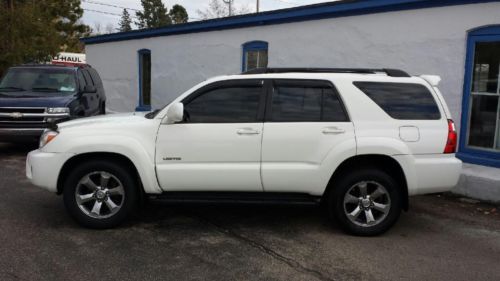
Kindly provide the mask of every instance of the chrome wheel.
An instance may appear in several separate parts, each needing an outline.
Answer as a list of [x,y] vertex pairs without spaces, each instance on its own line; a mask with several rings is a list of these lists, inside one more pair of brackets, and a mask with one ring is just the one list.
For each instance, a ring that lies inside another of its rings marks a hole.
[[378,224],[384,220],[389,213],[391,206],[391,202],[389,194],[386,188],[380,184],[374,181],[363,181],[355,184],[351,187],[349,189],[345,195],[343,202],[345,214],[350,221],[358,226],[367,227],[371,227]]
[[93,172],[86,175],[78,182],[75,194],[77,204],[81,211],[90,217],[100,219],[109,218],[118,212],[124,204],[125,194],[124,187],[118,178],[108,172],[101,171],[97,172]]

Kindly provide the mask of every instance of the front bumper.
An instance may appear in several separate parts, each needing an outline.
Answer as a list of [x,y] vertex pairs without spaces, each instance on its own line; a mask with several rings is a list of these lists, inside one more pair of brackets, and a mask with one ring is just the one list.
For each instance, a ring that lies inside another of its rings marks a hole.
[[57,185],[59,174],[65,162],[75,154],[69,153],[56,153],[44,152],[38,149],[30,152],[27,157],[26,162],[26,177],[35,185],[55,193],[57,192]]
[[46,128],[0,128],[0,141],[20,141],[24,140],[31,141],[35,141],[39,139],[45,129]]

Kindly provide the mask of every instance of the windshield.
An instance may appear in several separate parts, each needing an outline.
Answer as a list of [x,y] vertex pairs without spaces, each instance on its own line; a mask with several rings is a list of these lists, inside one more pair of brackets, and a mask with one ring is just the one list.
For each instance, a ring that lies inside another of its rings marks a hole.
[[[28,95],[32,96],[62,94],[73,94],[76,90],[75,72],[70,69],[29,68],[11,68],[4,77],[0,83],[0,92],[4,95],[6,91],[11,95]],[[29,91],[29,94],[24,92]]]

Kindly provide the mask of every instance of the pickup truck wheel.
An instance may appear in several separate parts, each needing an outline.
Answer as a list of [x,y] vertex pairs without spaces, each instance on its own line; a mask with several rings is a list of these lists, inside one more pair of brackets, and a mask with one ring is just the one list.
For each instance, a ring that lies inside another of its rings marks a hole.
[[75,168],[68,176],[65,181],[63,194],[65,205],[71,216],[80,224],[86,227],[100,229],[111,228],[116,226],[123,222],[136,206],[137,198],[137,191],[134,179],[130,176],[132,173],[117,163],[100,161],[89,161]]
[[351,173],[347,175],[334,185],[329,198],[329,209],[331,217],[335,219],[346,232],[356,235],[365,236],[372,236],[381,234],[387,231],[397,220],[401,212],[401,193],[395,180],[385,172],[374,169],[363,169]]
[[100,113],[101,115],[105,115],[106,113],[106,106],[104,102],[103,102],[100,107]]

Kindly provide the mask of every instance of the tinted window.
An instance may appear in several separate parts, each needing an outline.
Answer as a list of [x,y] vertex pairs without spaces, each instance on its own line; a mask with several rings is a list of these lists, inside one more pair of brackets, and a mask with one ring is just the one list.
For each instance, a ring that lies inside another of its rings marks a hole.
[[184,107],[187,114],[187,122],[194,123],[226,123],[253,122],[257,122],[258,107],[260,98],[263,88],[254,86],[249,87],[245,86],[226,87],[216,88],[205,92],[191,101]]
[[102,82],[96,70],[94,69],[89,69],[89,73],[91,74],[91,77],[94,82],[96,86],[102,86]]
[[94,85],[94,83],[88,71],[86,70],[82,70],[83,74],[85,78],[86,84],[89,85]]
[[80,71],[78,71],[78,78],[80,90],[83,90],[86,84],[86,82],[82,72]]
[[68,94],[76,92],[76,82],[74,70],[61,68],[41,68],[18,67],[10,69],[0,83],[0,91],[5,92],[20,92],[28,90],[32,92],[31,94],[38,95],[45,95],[49,94],[52,95],[56,93]]
[[298,81],[292,82],[277,82],[274,89],[272,103],[272,113],[271,120],[282,122],[302,122],[307,121],[311,122],[318,121],[342,122],[348,120],[340,100],[334,88],[323,82],[315,85],[314,82],[306,82],[302,83]]
[[415,120],[433,120],[440,119],[440,113],[435,101],[430,91],[424,86],[419,84],[399,83],[373,82],[354,82],[354,85],[362,91],[383,109],[387,114],[396,119]]

